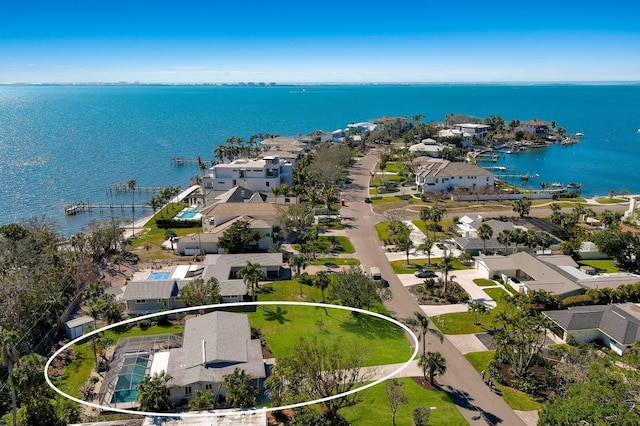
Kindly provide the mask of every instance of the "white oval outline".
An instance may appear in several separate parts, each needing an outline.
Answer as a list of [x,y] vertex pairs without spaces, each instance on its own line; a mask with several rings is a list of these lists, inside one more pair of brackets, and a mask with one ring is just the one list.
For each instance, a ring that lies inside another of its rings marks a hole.
[[[418,337],[408,326],[393,318],[371,311],[351,307],[321,303],[311,302],[277,301],[256,301],[252,302],[237,302],[182,308],[149,314],[132,318],[94,330],[71,341],[60,348],[49,358],[45,366],[44,373],[46,382],[55,392],[72,401],[101,410],[116,412],[126,414],[160,417],[199,417],[233,415],[261,412],[269,412],[296,408],[320,403],[345,396],[367,389],[383,382],[393,377],[409,366],[418,354]],[[410,358],[397,369],[385,376],[375,381],[343,393],[310,401],[283,406],[242,409],[235,411],[216,412],[216,411],[201,413],[168,413],[146,412],[103,406],[79,399],[65,393],[55,386],[48,375],[48,370],[53,360],[66,349],[77,343],[103,331],[142,320],[170,314],[188,312],[193,310],[249,306],[260,306],[262,305],[280,305],[311,306],[346,310],[373,316],[390,322],[398,326],[410,335],[414,343],[414,351]]]

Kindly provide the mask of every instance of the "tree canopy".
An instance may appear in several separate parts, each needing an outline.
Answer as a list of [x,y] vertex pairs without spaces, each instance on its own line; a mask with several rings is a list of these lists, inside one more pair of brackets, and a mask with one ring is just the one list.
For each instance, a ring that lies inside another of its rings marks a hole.
[[335,300],[340,301],[342,305],[358,308],[370,308],[374,303],[379,301],[379,299],[375,285],[371,279],[365,275],[358,269],[353,268],[351,269],[334,274],[334,279],[329,286],[329,298]]
[[225,230],[218,241],[218,247],[225,250],[228,254],[257,252],[259,240],[263,237],[259,230],[251,228],[249,221],[238,220]]

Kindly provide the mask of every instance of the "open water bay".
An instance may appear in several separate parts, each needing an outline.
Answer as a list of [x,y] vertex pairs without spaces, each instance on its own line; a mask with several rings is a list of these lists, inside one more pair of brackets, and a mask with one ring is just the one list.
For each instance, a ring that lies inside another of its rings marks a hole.
[[[586,135],[580,144],[554,147],[505,156],[499,161],[516,169],[518,173],[540,174],[540,182],[582,182],[584,195],[606,195],[612,189],[640,193],[638,162],[640,155],[640,85],[464,85],[216,87],[200,86],[0,86],[0,224],[24,221],[30,217],[43,214],[54,219],[62,233],[69,235],[79,231],[91,220],[108,220],[110,216],[91,213],[65,218],[63,206],[80,201],[109,204],[131,203],[131,196],[110,194],[109,187],[135,178],[138,186],[186,186],[198,170],[192,166],[172,167],[170,159],[175,156],[213,158],[213,149],[231,135],[246,137],[256,133],[274,133],[289,136],[345,127],[349,123],[386,116],[425,114],[423,122],[440,121],[450,112],[482,117],[499,114],[507,121],[516,118],[524,121],[536,118],[547,121],[554,120],[570,134],[580,132]],[[136,204],[146,201],[151,194],[136,195]]]

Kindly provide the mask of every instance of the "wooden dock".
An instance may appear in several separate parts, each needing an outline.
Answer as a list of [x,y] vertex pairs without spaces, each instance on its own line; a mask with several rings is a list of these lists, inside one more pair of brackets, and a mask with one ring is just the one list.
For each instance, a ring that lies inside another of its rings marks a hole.
[[125,204],[93,204],[86,202],[78,202],[65,207],[64,211],[66,216],[74,216],[81,213],[97,211],[99,212],[108,211],[114,211],[118,210],[122,212],[129,211],[134,211],[137,209],[145,210],[146,209],[151,209],[151,206],[144,204],[129,205]]
[[[119,183],[110,186],[107,190],[107,195],[122,194],[126,194],[132,192],[127,183]],[[138,193],[160,192],[166,188],[162,186],[135,186],[135,192]]]

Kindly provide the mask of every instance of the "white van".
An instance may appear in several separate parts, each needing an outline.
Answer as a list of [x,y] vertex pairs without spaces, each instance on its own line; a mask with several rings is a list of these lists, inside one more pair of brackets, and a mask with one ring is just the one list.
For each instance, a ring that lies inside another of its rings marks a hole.
[[382,278],[381,273],[378,267],[371,267],[370,271],[371,275],[370,275],[375,284],[382,284],[383,282]]

